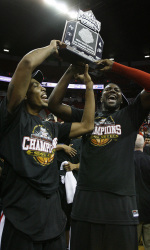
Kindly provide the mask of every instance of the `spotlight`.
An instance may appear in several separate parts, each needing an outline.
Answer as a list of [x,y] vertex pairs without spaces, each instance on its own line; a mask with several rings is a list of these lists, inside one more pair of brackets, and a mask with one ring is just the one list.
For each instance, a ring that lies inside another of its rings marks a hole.
[[56,7],[57,5],[56,0],[44,0],[46,3],[52,6]]
[[57,4],[57,9],[61,12],[65,14],[68,13],[69,10],[68,9],[67,5],[64,3],[61,3]]
[[70,11],[68,14],[69,17],[73,19],[76,19],[78,14],[78,12],[76,11]]
[[4,52],[9,52],[9,50],[7,49],[3,49]]

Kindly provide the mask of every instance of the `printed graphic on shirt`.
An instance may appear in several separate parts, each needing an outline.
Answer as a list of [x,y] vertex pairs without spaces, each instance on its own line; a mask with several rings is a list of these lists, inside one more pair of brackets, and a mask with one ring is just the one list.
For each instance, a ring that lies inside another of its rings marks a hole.
[[95,124],[94,129],[90,138],[90,143],[95,146],[102,147],[100,146],[104,146],[108,144],[112,141],[117,141],[119,136],[121,135],[121,125],[117,124],[116,126],[115,122],[111,116],[110,116],[106,118],[104,117],[97,117],[95,120]]
[[132,210],[133,217],[139,217],[139,215],[138,210]]
[[57,138],[52,139],[47,129],[42,125],[36,125],[34,128],[30,137],[28,136],[24,136],[22,144],[22,149],[29,155],[33,156],[34,160],[40,164],[40,165],[44,166],[48,165],[52,162],[54,158],[55,150],[57,143]]

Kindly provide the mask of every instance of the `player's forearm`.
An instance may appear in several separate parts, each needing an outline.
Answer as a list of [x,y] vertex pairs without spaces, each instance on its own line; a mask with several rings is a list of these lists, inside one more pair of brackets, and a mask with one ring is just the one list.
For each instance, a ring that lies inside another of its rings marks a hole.
[[79,170],[80,164],[81,163],[76,163],[78,164],[74,164],[74,170]]
[[59,104],[62,104],[63,99],[66,93],[66,91],[70,81],[73,77],[73,71],[71,69],[71,65],[64,74],[59,81],[57,85],[53,90],[50,96],[48,101],[50,110],[52,111],[56,111],[55,110]]
[[27,66],[31,68],[31,72],[38,66],[47,58],[52,54],[53,54],[54,51],[52,46],[50,45],[47,46],[42,48],[38,48],[30,52],[24,56],[20,62],[20,64],[25,65],[25,67]]
[[57,144],[56,149],[56,151],[63,150],[64,150],[64,144]]
[[130,67],[114,62],[112,67],[112,71],[116,73],[126,77],[136,82],[144,88],[145,90],[150,91],[150,74],[134,68]]
[[86,85],[85,102],[84,111],[83,113],[82,122],[84,122],[85,126],[91,127],[91,129],[94,129],[94,125],[95,109],[95,100],[93,86],[93,82],[91,81],[89,81]]

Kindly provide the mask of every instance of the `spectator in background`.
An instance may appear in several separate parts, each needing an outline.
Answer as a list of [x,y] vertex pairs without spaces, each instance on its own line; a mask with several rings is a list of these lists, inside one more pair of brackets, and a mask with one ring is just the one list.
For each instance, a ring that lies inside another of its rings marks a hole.
[[145,138],[143,150],[144,152],[150,156],[150,136],[149,136],[145,137]]
[[139,220],[140,224],[137,226],[138,232],[138,242],[140,242],[141,236],[144,246],[144,250],[149,250],[150,248],[150,156],[143,152],[144,143],[144,139],[143,136],[138,134],[137,137],[135,144],[134,160],[135,168],[135,175],[136,193],[137,203],[139,215]]
[[[79,138],[71,139],[70,142],[71,143],[69,146],[61,144],[62,145],[58,144],[59,151],[57,151],[57,157],[58,169],[60,169],[62,163],[65,162],[65,164],[63,164],[64,170],[60,170],[60,188],[59,188],[61,200],[62,208],[65,213],[67,217],[66,232],[66,237],[67,245],[69,248],[69,232],[70,228],[71,218],[72,203],[69,203],[68,205],[66,194],[65,182],[64,185],[61,181],[61,176],[65,176],[66,175],[66,171],[72,171],[74,176],[77,182],[78,174],[80,157],[81,147],[81,137]],[[68,150],[64,150],[65,147]],[[62,151],[61,149],[62,147]]]

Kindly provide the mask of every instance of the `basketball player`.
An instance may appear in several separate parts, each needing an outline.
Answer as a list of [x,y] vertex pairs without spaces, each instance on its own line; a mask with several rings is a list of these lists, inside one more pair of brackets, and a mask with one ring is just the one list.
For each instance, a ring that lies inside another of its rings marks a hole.
[[39,116],[39,112],[44,108],[48,108],[48,99],[45,88],[41,84],[43,76],[40,70],[33,73],[34,69],[38,66],[48,57],[52,55],[58,55],[57,46],[62,46],[61,42],[57,40],[52,40],[48,46],[34,50],[25,55],[18,65],[10,83],[8,89],[7,96],[2,102],[0,108],[0,155],[4,160],[4,168],[2,172],[2,186],[1,195],[3,207],[3,211],[5,215],[5,223],[2,236],[1,246],[1,250],[50,250],[66,250],[65,230],[66,218],[61,208],[60,199],[58,190],[59,184],[59,174],[57,166],[57,158],[55,153],[56,149],[57,141],[62,142],[71,137],[79,136],[87,133],[93,130],[94,126],[94,119],[95,105],[93,87],[93,83],[88,73],[88,65],[85,66],[85,70],[82,78],[86,86],[86,99],[82,122],[68,123],[63,124],[46,121],[42,121]]
[[[99,70],[102,72],[113,72],[136,82],[143,86],[144,90],[140,93],[134,101],[134,103],[121,108],[125,100],[119,87],[113,83],[108,84],[103,91],[101,99],[101,111],[96,112],[95,119],[95,127],[92,133],[83,136],[78,182],[73,204],[72,215],[71,242],[71,250],[137,250],[138,246],[136,225],[138,224],[138,215],[135,192],[134,175],[134,163],[133,159],[134,151],[134,145],[137,133],[140,126],[150,110],[150,74],[146,73],[142,71],[119,64],[110,60],[105,59],[97,62],[99,66],[104,66]],[[52,92],[49,104],[52,108],[52,112],[63,120],[72,121],[80,121],[82,118],[82,110],[63,105],[62,102],[68,83],[74,73],[67,71],[64,75],[61,81]]]

